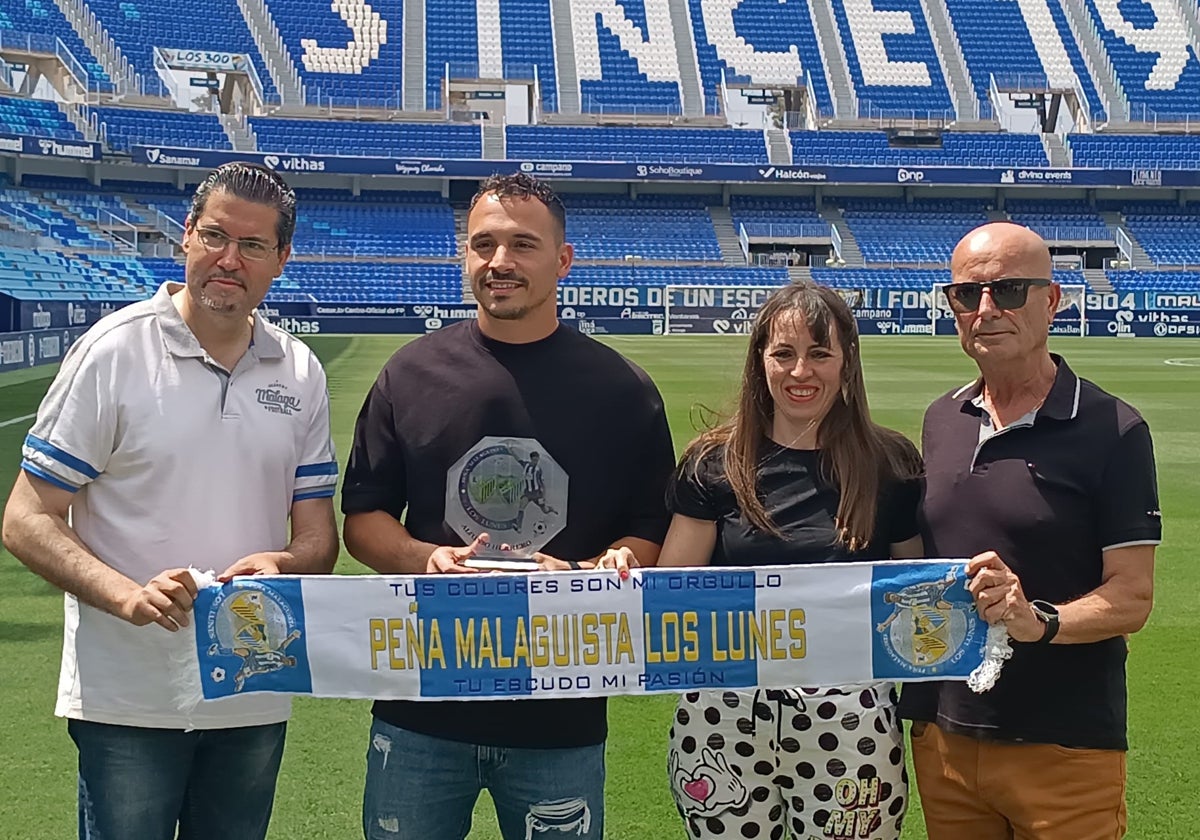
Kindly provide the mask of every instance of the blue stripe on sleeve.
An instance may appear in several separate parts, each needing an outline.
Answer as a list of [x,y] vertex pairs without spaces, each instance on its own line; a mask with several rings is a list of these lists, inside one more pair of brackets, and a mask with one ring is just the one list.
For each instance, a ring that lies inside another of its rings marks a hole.
[[91,479],[95,479],[100,475],[99,471],[84,461],[57,447],[44,440],[30,434],[25,437],[25,445],[45,455],[67,467],[86,476]]
[[295,475],[296,478],[331,475],[336,476],[338,473],[338,466],[336,461],[302,465],[297,468]]
[[26,459],[21,462],[21,468],[32,475],[57,487],[72,493],[77,492],[80,488],[72,485],[37,466]]
[[297,492],[293,496],[292,503],[305,500],[321,498],[332,498],[335,494],[335,488],[331,487],[310,491]]

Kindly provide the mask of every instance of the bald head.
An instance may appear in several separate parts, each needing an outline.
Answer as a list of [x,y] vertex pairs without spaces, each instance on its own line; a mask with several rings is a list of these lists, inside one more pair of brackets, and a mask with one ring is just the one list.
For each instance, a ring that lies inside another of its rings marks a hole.
[[1023,277],[1052,278],[1052,262],[1048,246],[1040,236],[1028,228],[1009,222],[996,222],[983,225],[969,232],[957,245],[951,258],[951,272],[953,280],[968,279],[974,281],[1007,277]]

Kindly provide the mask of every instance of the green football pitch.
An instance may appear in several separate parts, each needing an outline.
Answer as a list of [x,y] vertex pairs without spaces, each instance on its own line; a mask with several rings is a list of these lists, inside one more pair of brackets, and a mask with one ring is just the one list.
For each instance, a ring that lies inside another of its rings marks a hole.
[[[1200,564],[1188,559],[1200,544],[1200,343],[1186,340],[1056,339],[1054,349],[1065,354],[1077,372],[1137,406],[1149,421],[1154,436],[1166,535],[1158,554],[1156,607],[1147,627],[1133,638],[1129,669],[1130,705],[1129,803],[1130,837],[1163,840],[1195,836],[1200,810],[1196,794],[1196,756],[1200,743],[1200,670],[1190,660],[1200,639]],[[63,723],[52,716],[61,645],[62,595],[0,551],[0,839],[73,838],[75,831],[74,753]],[[359,818],[369,713],[364,702],[299,699],[295,705],[272,824],[272,838],[350,838],[361,836]],[[616,698],[610,705],[607,837],[617,840],[684,837],[666,788],[665,749],[673,698]],[[612,338],[608,342],[648,370],[664,395],[678,451],[693,436],[707,409],[728,409],[743,359],[744,340],[733,337]],[[923,409],[936,396],[972,377],[973,369],[952,338],[888,337],[863,340],[867,382],[875,419],[917,438]],[[343,462],[361,400],[383,362],[404,338],[329,336],[311,340],[329,372],[334,437]],[[20,444],[54,370],[39,369],[0,376],[0,483],[5,493],[18,468]],[[479,806],[471,838],[498,838],[486,796]],[[925,837],[918,805],[914,800],[904,833],[906,839]],[[337,572],[352,574],[366,571],[343,553]]]

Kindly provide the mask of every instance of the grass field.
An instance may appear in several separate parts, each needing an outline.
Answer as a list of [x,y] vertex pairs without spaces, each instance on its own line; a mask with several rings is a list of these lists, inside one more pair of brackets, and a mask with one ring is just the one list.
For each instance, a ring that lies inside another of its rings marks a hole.
[[[1130,837],[1163,840],[1195,836],[1200,810],[1196,793],[1196,755],[1200,742],[1200,670],[1189,660],[1200,638],[1200,564],[1188,559],[1200,541],[1200,343],[1185,340],[1097,339],[1055,341],[1077,372],[1135,404],[1148,419],[1155,438],[1166,540],[1158,555],[1156,608],[1146,629],[1135,637],[1129,666],[1131,751],[1129,757]],[[0,840],[74,837],[74,752],[62,722],[51,716],[61,648],[61,595],[6,554],[0,557]],[[369,712],[366,702],[297,700],[279,786],[272,838],[351,838],[360,836],[359,817]],[[670,802],[665,773],[666,736],[673,698],[617,698],[610,705],[607,837],[618,840],[684,836]],[[694,433],[695,406],[727,407],[745,346],[735,337],[612,338],[611,344],[645,367],[663,391],[678,450]],[[952,339],[887,337],[863,342],[868,386],[876,419],[916,438],[924,408],[937,395],[971,378],[973,370]],[[361,397],[400,338],[374,337],[319,337],[312,342],[328,368],[337,449],[344,460]],[[38,370],[0,376],[0,484],[5,494],[18,468],[20,444],[31,421],[18,419],[34,413],[52,371]],[[482,801],[471,838],[497,838],[489,804]],[[906,840],[925,837],[918,807],[913,807],[905,831]],[[343,554],[337,571],[357,574],[364,569]]]

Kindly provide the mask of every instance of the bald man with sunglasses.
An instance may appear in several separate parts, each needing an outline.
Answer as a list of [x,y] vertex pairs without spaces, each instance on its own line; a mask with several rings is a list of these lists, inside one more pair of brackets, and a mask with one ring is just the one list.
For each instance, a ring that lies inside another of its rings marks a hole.
[[1162,535],[1152,445],[1147,425],[1135,409],[1079,377],[1047,346],[1049,331],[1061,298],[1046,243],[1030,229],[996,222],[973,230],[956,246],[951,263],[952,282],[943,289],[963,347],[980,369],[978,379],[936,400],[926,412],[922,437],[928,484],[921,517],[925,550],[934,557],[969,557],[969,588],[984,619],[1007,626],[1014,653],[994,689],[977,696],[962,683],[911,683],[904,686],[899,713],[912,722],[912,752],[929,840],[1105,840],[1125,835],[1126,637],[1144,626],[1152,607],[1154,551]]

